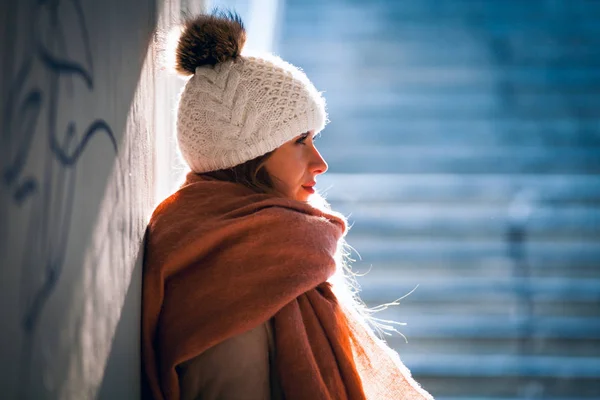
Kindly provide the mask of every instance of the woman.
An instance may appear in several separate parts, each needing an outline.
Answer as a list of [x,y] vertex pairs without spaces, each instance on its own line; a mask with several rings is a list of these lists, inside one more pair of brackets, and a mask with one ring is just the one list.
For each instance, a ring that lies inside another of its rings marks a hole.
[[343,267],[343,237],[347,226],[342,216],[330,210],[314,190],[317,177],[328,169],[313,140],[326,124],[325,101],[302,71],[273,55],[241,56],[246,36],[241,20],[235,14],[202,15],[186,23],[177,48],[178,71],[191,76],[180,97],[177,121],[178,146],[191,171],[180,189],[157,207],[149,224],[143,283],[142,337],[144,396],[153,399],[427,399],[432,397],[418,386],[392,350],[374,336],[347,285]]

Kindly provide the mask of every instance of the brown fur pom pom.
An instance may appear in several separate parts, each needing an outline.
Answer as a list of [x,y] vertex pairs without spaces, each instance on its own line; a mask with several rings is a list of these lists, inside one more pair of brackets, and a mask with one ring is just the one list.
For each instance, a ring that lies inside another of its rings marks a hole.
[[241,19],[239,15],[233,12],[216,11],[209,15],[203,14],[185,22],[184,28],[178,43],[176,51],[176,71],[184,75],[193,75],[197,66],[214,65],[218,63],[237,58],[241,52],[246,40],[246,32]]

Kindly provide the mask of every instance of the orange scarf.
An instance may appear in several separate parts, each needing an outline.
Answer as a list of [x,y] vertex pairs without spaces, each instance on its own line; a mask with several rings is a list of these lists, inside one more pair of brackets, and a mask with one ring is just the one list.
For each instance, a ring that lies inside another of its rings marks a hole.
[[273,318],[277,371],[286,400],[373,399],[427,399],[432,398],[416,384],[397,356],[338,303],[327,280],[336,270],[335,256],[338,243],[346,228],[344,220],[334,213],[321,211],[307,204],[266,194],[257,194],[240,185],[201,177],[190,173],[181,189],[164,201],[155,211],[149,224],[143,280],[142,331],[143,373],[147,395],[156,399],[179,399],[179,385],[176,366],[195,357],[218,343],[247,331]]

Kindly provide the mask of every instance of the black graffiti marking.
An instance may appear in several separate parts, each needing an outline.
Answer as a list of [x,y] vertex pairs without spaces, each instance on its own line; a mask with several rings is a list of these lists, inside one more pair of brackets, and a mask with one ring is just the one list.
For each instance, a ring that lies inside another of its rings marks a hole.
[[[18,67],[3,108],[3,121],[0,150],[2,157],[1,185],[9,192],[9,206],[22,207],[27,204],[31,206],[25,239],[26,246],[21,267],[21,296],[24,307],[20,326],[26,334],[23,340],[20,397],[26,397],[28,382],[32,371],[33,339],[42,313],[60,278],[65,259],[76,191],[77,163],[97,136],[108,138],[111,148],[118,154],[117,141],[109,124],[100,118],[94,120],[77,135],[78,130],[74,119],[69,122],[60,140],[57,121],[59,114],[58,105],[61,98],[60,84],[65,78],[67,84],[74,80],[82,81],[88,90],[93,91],[94,85],[93,62],[87,26],[80,0],[70,0],[64,4],[71,6],[75,16],[79,36],[83,42],[84,55],[86,66],[68,58],[66,37],[58,14],[61,1],[39,0],[31,13],[33,19],[30,33],[35,45]],[[41,176],[28,176],[25,172],[36,137],[43,138],[47,146],[41,160],[45,166]],[[36,30],[41,12],[50,17],[50,37],[46,36],[53,50],[58,49],[56,54],[44,45],[41,37]],[[32,72],[36,67],[50,76],[44,87],[32,86],[33,76]],[[0,231],[0,236],[7,236],[10,230],[9,226]]]

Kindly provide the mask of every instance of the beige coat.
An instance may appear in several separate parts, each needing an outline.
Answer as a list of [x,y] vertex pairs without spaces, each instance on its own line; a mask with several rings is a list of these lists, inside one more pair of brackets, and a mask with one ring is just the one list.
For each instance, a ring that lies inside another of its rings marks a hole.
[[278,400],[283,399],[278,383],[275,366],[274,339],[271,321],[261,325],[245,333],[229,339],[211,348],[200,355],[184,363],[177,367],[181,393],[181,400],[233,400],[237,399],[250,400]]

